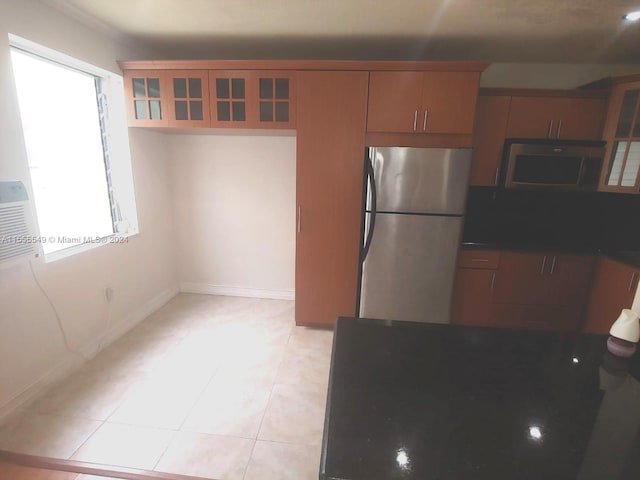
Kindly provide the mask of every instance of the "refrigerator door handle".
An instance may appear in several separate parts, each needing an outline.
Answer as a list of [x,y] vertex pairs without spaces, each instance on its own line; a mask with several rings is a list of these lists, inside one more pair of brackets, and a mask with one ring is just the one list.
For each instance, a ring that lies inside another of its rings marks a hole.
[[[368,254],[373,236],[374,231],[377,206],[377,196],[373,165],[371,157],[367,156],[365,165],[368,182],[371,194],[371,208],[369,224],[369,228],[363,250],[361,261],[363,263]],[[365,214],[366,216],[366,209]]]

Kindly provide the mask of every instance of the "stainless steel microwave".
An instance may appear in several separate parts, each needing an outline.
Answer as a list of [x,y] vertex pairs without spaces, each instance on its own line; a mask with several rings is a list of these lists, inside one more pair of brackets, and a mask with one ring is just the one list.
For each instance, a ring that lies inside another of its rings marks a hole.
[[584,191],[595,190],[598,185],[605,152],[605,142],[599,141],[563,141],[520,139],[508,139],[505,143],[505,147],[502,168],[501,183],[504,188],[511,189],[543,189]]

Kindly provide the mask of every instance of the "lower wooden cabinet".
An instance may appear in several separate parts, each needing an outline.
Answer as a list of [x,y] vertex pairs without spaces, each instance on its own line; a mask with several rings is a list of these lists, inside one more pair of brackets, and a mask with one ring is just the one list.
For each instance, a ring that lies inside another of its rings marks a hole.
[[588,298],[595,261],[594,256],[546,252],[487,251],[463,250],[459,257],[452,307],[452,322],[469,325],[480,325],[545,330],[571,331],[579,328]]
[[459,268],[457,272],[454,287],[454,291],[452,309],[452,323],[458,324],[482,326],[489,325],[490,313],[492,304],[493,290],[493,286],[495,279],[496,271],[489,269]]
[[589,333],[607,334],[611,326],[619,316],[622,309],[631,308],[640,277],[640,269],[632,267],[605,257],[600,257],[595,274],[586,316],[586,322],[582,331]]
[[332,326],[338,316],[355,316],[358,283],[365,132],[368,72],[354,72],[306,71],[298,73],[297,162],[297,211],[295,315],[297,325]]

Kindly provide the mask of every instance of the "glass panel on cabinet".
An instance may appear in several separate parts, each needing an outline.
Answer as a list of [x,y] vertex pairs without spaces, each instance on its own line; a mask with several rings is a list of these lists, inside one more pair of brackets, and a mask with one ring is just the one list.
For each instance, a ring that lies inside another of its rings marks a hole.
[[160,120],[162,119],[161,108],[161,102],[157,100],[151,100],[149,103],[150,111],[151,115],[150,115],[152,120]]
[[231,117],[230,109],[230,105],[229,102],[225,101],[218,101],[217,104],[217,119],[220,121],[230,121]]
[[615,137],[620,138],[628,137],[630,133],[636,107],[640,90],[630,90],[625,93],[622,104],[618,121]]
[[190,101],[189,104],[190,106],[191,120],[203,120],[203,110],[202,101]]
[[246,117],[245,112],[245,103],[243,102],[232,102],[233,121],[245,121]]
[[147,102],[143,100],[136,100],[135,103],[135,118],[138,119],[148,119],[147,110]]
[[268,101],[269,102],[262,102],[261,100],[260,105],[260,121],[266,122],[270,122],[273,121],[273,106],[272,102]]
[[223,98],[225,99],[230,98],[230,90],[229,79],[223,78],[217,78],[216,81],[216,92],[217,98]]
[[640,140],[635,142],[631,142],[629,148],[623,174],[622,177],[621,186],[629,187],[633,187],[636,183],[637,178],[640,167]]
[[187,98],[187,83],[186,78],[173,78],[174,98]]
[[289,79],[285,78],[276,78],[276,99],[289,99]]
[[175,116],[176,120],[187,120],[189,119],[188,112],[187,101],[179,100],[181,101],[175,101]]
[[148,92],[148,96],[154,98],[159,98],[160,96],[160,87],[159,78],[148,78],[147,81]]
[[620,182],[620,178],[622,173],[622,166],[624,159],[628,142],[624,141],[618,141],[614,143],[612,151],[612,158],[609,176],[607,181],[607,185],[617,186]]
[[134,97],[146,97],[145,81],[144,78],[134,78],[132,79],[133,91]]
[[269,99],[273,98],[273,79],[269,78],[260,78],[259,81],[260,99]]
[[200,78],[188,78],[189,86],[189,98],[202,98],[202,82]]
[[289,120],[289,106],[288,102],[276,102],[276,121],[279,122],[288,122]]
[[232,78],[232,98],[237,99],[245,99],[245,80],[241,78]]

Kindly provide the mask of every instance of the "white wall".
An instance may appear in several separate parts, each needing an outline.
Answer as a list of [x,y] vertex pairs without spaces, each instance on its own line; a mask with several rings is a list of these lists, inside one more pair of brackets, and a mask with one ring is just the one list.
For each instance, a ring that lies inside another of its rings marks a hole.
[[184,291],[248,295],[276,298],[293,298],[295,250],[295,160],[296,156],[295,137],[287,136],[174,135],[169,137],[172,173],[172,184],[177,236],[177,252],[179,279]]
[[[97,347],[108,321],[111,326],[111,339],[159,306],[177,291],[169,181],[169,168],[165,135],[157,133],[130,129],[132,162],[138,209],[140,234],[121,245],[107,245],[52,263],[34,262],[34,270],[59,313],[72,348],[90,353]],[[45,384],[76,366],[80,359],[66,350],[52,307],[37,286],[27,263],[23,262],[0,272],[0,419]],[[8,33],[12,33],[73,56],[108,70],[118,72],[115,59],[144,58],[149,52],[136,52],[129,47],[83,26],[35,0],[0,1],[0,135],[0,179],[21,179],[28,185],[28,170],[9,54]],[[113,287],[115,294],[111,304],[104,299],[104,287]]]
[[532,88],[571,89],[606,77],[640,72],[640,65],[577,64],[555,64],[533,63],[528,64],[516,63],[493,63],[483,73],[481,77],[481,87]]

